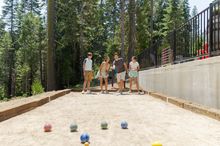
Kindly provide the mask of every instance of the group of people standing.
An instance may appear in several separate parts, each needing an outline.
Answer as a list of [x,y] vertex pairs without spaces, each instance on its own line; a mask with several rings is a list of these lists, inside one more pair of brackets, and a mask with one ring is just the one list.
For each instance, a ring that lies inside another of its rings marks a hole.
[[[118,86],[118,91],[121,95],[123,93],[125,80],[126,78],[126,74],[128,74],[130,83],[130,88],[129,93],[132,93],[132,82],[135,81],[137,90],[138,92],[139,93],[138,73],[140,69],[139,62],[138,64],[137,59],[134,55],[132,58],[128,68],[127,65],[123,58],[120,57],[118,53],[115,53],[114,56],[114,60],[111,66],[110,61],[110,59],[107,55],[104,59],[99,68],[97,75],[100,81],[101,93],[107,93],[108,93],[108,79],[110,70],[112,70],[116,71],[116,75]],[[87,90],[87,93],[91,93],[90,88],[90,84],[93,78],[93,71],[92,53],[90,52],[88,52],[87,57],[84,61],[83,64],[83,70],[84,80],[83,89],[82,93],[84,94]],[[105,92],[104,92],[103,87],[103,81],[105,84]]]

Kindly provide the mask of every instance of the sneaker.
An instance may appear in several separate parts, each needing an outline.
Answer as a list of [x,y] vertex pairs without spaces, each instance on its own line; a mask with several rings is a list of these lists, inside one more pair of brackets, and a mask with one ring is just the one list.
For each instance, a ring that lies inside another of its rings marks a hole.
[[123,95],[123,93],[124,92],[120,91],[120,95]]
[[80,93],[85,94],[85,91],[84,90]]
[[104,91],[101,91],[100,94],[104,94]]
[[132,92],[133,91],[129,90],[129,94],[132,94]]
[[89,90],[87,90],[87,94],[91,94],[91,91]]
[[107,91],[104,92],[107,94],[109,94],[109,92]]

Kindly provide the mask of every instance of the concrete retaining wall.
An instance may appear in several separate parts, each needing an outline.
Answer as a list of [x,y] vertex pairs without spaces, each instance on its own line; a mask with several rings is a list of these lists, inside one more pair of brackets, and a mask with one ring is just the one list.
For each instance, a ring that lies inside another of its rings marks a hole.
[[155,92],[174,97],[182,98],[189,101],[210,107],[220,109],[220,57],[214,57],[208,59],[195,61],[181,64],[174,65],[153,69],[142,71],[140,71],[140,75],[139,80],[141,87],[145,90],[151,92]]

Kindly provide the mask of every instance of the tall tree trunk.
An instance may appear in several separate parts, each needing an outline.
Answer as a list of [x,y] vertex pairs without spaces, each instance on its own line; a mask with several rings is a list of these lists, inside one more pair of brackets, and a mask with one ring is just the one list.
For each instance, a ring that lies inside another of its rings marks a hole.
[[113,9],[113,38],[114,38],[116,31],[117,21],[117,16],[116,15],[117,11],[116,13],[117,9],[117,0],[114,0],[113,3],[114,8]]
[[136,45],[136,28],[135,26],[136,22],[135,24],[136,20],[136,4],[135,0],[129,0],[129,41],[128,56],[128,63],[131,59],[131,58],[134,54],[135,49]]
[[[43,84],[43,66],[42,61],[43,63],[42,58],[42,51],[40,47],[39,52],[39,57],[40,71],[40,79],[42,86]],[[42,46],[41,44],[40,46]],[[40,41],[40,43],[41,43],[41,42]]]
[[47,14],[48,20],[48,42],[47,59],[47,91],[50,91],[55,90],[55,66],[54,57],[55,43],[54,45],[55,39],[55,35],[54,31],[55,27],[54,28],[55,16],[55,0],[48,0],[48,10]]
[[8,96],[11,96],[9,97],[13,96],[12,92],[13,88],[12,85],[13,87],[12,83],[13,85],[13,64],[12,66],[13,62],[13,59],[14,61],[13,56],[13,52],[11,52],[13,51],[9,52],[9,61],[10,59],[9,63],[9,67],[8,82],[8,93],[7,91]]
[[43,39],[43,35],[45,35],[41,32],[43,32],[43,27],[41,24],[39,31],[39,36],[40,34],[39,39],[39,61],[40,75],[40,80],[42,85],[44,85],[43,82],[43,62],[42,51],[43,49],[42,48],[44,47],[42,43]]
[[28,94],[31,95],[32,95],[32,87],[31,89],[33,82],[34,78],[33,71],[33,65],[31,65],[30,68],[30,74],[29,85],[29,89]]
[[154,11],[154,7],[153,3],[154,5],[153,0],[151,0],[151,9],[150,14],[151,18],[150,23],[150,36],[151,36],[150,40],[151,38],[150,43],[150,48],[154,47],[153,46],[153,17]]
[[125,50],[124,46],[125,40],[125,23],[124,25],[125,21],[125,0],[121,0],[120,3],[120,5],[121,9],[120,7],[121,11],[120,21],[121,29],[121,55],[124,59],[125,55]]
[[11,9],[10,13],[11,11],[10,26],[10,35],[12,39],[12,45],[9,52],[9,69],[8,84],[8,96],[12,96],[11,97],[15,95],[15,73],[14,69],[15,63],[15,50],[16,44],[15,46],[14,30],[14,18],[15,20],[14,13],[14,0],[11,3],[11,8],[9,9]]
[[[80,34],[79,43],[79,52],[80,60],[79,58],[80,62],[80,70],[81,68],[80,72],[81,74],[80,75],[81,79],[80,77],[81,81],[83,79],[83,75],[82,77],[83,73],[83,69],[82,71],[83,65],[83,61],[84,57],[83,59],[84,55],[83,57],[84,51],[84,43],[83,45],[84,37],[83,28],[82,27],[84,26],[80,25],[79,28],[80,26],[79,30]],[[86,5],[86,2],[83,2],[82,6],[79,12],[80,14],[80,19],[83,20],[84,20],[83,16],[83,12]]]
[[30,9],[31,13],[33,13],[33,0],[31,0],[31,4]]
[[83,59],[84,55],[83,57],[84,52],[83,41],[83,34],[81,26],[80,27],[80,35],[79,48],[79,52],[80,60],[79,58],[80,62],[80,70],[81,68],[80,72],[81,74],[80,75],[81,81],[83,79],[82,74],[83,76],[83,69],[82,71],[83,65]]

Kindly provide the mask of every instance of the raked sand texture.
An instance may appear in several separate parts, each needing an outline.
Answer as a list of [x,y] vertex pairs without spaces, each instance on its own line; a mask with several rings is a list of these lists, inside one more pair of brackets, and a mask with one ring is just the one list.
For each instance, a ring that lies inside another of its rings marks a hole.
[[[90,146],[151,146],[151,143],[155,141],[160,141],[165,146],[220,146],[220,122],[210,118],[200,115],[191,112],[154,98],[147,95],[117,95],[117,93],[111,93],[107,95],[96,93],[88,95],[87,94],[75,93],[72,92],[33,110],[23,114],[0,123],[0,146],[83,146],[80,142],[80,135],[84,132],[88,132],[90,135]],[[45,123],[51,123],[53,127],[52,132],[48,133],[43,133],[43,127]],[[71,133],[69,127],[72,122],[76,122],[78,125],[78,132]],[[109,130],[101,130],[100,125],[101,121],[107,121],[109,124]],[[128,123],[128,129],[124,130],[120,128],[120,122],[125,119]]]

